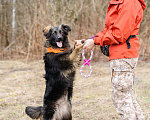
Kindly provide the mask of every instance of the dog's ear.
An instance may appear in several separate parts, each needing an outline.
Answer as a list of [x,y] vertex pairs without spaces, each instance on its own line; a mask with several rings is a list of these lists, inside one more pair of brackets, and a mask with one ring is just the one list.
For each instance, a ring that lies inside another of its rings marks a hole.
[[46,39],[50,37],[52,33],[52,26],[48,26],[44,28],[43,31],[44,35],[46,38]]
[[63,25],[62,23],[61,28],[64,32],[67,36],[68,34],[68,32],[72,30],[71,29],[68,25]]

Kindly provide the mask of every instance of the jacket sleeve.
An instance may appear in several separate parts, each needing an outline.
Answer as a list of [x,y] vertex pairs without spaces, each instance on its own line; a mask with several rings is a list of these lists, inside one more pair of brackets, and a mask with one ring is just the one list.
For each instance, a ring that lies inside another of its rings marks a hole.
[[[114,23],[115,24],[110,25],[110,26],[107,31],[105,27],[105,30],[103,31],[98,33],[96,37],[94,39],[95,44],[100,45],[102,46],[107,45],[117,44],[125,42],[132,33],[133,30],[135,29],[136,17],[138,13],[138,9],[137,11],[133,9],[136,9],[134,3],[134,1],[133,1],[129,3],[123,4],[121,8],[118,8],[118,14],[117,18]],[[113,19],[112,17],[111,19]]]

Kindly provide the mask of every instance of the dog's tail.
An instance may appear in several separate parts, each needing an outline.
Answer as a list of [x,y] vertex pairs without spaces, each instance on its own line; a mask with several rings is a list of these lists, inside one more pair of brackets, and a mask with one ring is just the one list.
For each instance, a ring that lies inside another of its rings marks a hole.
[[30,118],[35,119],[39,119],[40,118],[41,119],[43,115],[43,107],[42,106],[36,107],[35,107],[30,106],[26,107],[25,111],[28,116],[30,116]]

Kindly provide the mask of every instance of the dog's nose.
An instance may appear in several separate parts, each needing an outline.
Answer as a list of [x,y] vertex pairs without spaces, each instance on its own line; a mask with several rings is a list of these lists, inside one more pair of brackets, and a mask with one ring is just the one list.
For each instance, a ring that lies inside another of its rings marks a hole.
[[61,39],[63,37],[58,36],[58,39]]
[[60,41],[62,40],[62,37],[59,36],[57,37],[59,42]]

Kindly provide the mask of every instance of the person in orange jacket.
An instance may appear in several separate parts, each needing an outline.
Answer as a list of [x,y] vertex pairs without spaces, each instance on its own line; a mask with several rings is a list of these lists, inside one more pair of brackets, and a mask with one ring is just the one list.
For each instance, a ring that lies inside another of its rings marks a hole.
[[[121,120],[145,120],[141,109],[134,96],[133,86],[134,80],[134,72],[138,59],[139,53],[138,55],[139,47],[139,40],[137,36],[139,31],[141,20],[142,22],[143,16],[143,12],[146,7],[144,0],[110,0],[108,9],[106,14],[105,23],[105,29],[104,29],[91,39],[86,40],[83,49],[87,50],[88,51],[92,49],[94,45],[95,44],[104,47],[109,44],[109,58],[112,75],[112,99],[117,112],[119,115]],[[76,45],[77,46],[81,44],[81,41],[79,40]]]

